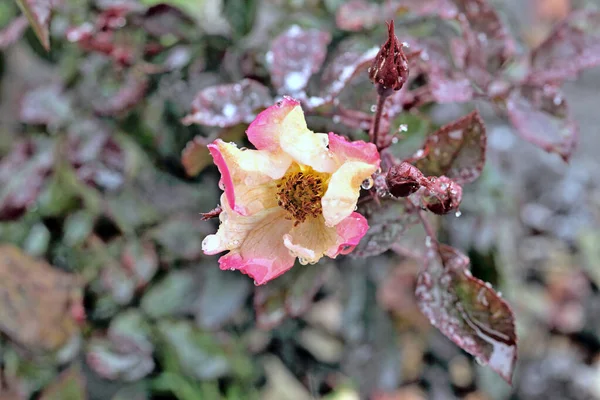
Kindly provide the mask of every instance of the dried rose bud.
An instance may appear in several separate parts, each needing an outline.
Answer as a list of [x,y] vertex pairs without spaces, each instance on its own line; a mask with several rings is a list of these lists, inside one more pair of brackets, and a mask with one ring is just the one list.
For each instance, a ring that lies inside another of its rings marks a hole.
[[388,39],[381,48],[374,60],[369,70],[369,77],[376,85],[380,85],[385,89],[400,90],[408,78],[409,70],[406,56],[403,51],[402,46],[394,32],[394,22],[393,20],[388,23]]
[[403,162],[399,165],[392,166],[388,172],[386,180],[389,192],[396,197],[406,197],[417,191],[421,186],[420,182],[425,178],[419,169],[407,162]]
[[422,198],[425,207],[435,214],[442,215],[457,209],[462,199],[462,187],[451,179],[445,176],[439,177],[428,177],[429,184],[425,185],[427,189],[426,194]]

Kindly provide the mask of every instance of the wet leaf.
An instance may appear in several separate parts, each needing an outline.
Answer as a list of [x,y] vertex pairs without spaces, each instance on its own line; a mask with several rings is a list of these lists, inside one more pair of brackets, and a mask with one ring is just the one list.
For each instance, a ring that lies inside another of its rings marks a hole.
[[7,25],[7,26],[0,30],[0,49],[5,49],[17,42],[21,38],[29,24],[26,17],[22,16],[16,18]]
[[452,0],[404,0],[400,2],[399,11],[406,11],[419,16],[423,16],[434,15],[443,18],[453,18],[458,14],[458,9]]
[[559,83],[566,79],[575,77],[582,70],[600,65],[600,11],[589,9],[575,11],[556,27],[546,40],[533,50],[531,58],[531,70],[528,80],[533,83],[539,85],[552,82]]
[[367,218],[369,225],[369,229],[355,249],[350,255],[353,257],[369,257],[381,254],[390,249],[392,245],[396,242],[409,227],[417,222],[416,215],[408,211],[404,201],[387,198],[381,198],[378,202],[370,200],[359,206],[358,212],[362,214]]
[[72,116],[73,111],[70,96],[65,93],[61,85],[57,84],[48,84],[28,91],[22,98],[20,112],[20,120],[25,123],[30,124],[42,124],[49,125],[55,128],[65,124]]
[[324,282],[328,266],[326,265],[317,264],[313,265],[298,265],[282,276],[267,285],[257,287],[254,296],[254,305],[258,328],[267,330],[279,325],[287,316],[298,317],[308,309],[312,303],[312,299]]
[[76,276],[57,270],[45,262],[37,260],[25,254],[19,248],[9,245],[2,245],[0,249],[0,295],[3,300],[3,304],[0,310],[0,330],[12,340],[33,352],[56,351],[68,343],[79,334],[79,319],[83,311],[81,289],[81,284]]
[[65,371],[53,382],[47,387],[43,391],[38,400],[83,400],[87,399],[85,384],[85,378],[78,366],[73,366]]
[[468,269],[470,259],[450,246],[432,243],[426,254],[425,264],[417,279],[416,295],[421,310],[440,331],[460,347],[477,358],[480,363],[488,365],[510,384],[517,355],[517,343],[513,312],[507,303],[492,289],[490,284],[473,277]]
[[86,361],[89,367],[104,379],[112,380],[135,381],[139,380],[153,371],[155,365],[152,356],[152,352],[148,353],[128,343],[120,343],[116,344],[104,339],[94,338],[89,341],[88,351],[86,355]]
[[44,48],[48,51],[50,50],[50,44],[49,29],[52,10],[58,2],[58,0],[16,0],[23,13],[27,18],[35,33]]
[[482,172],[485,161],[485,152],[487,139],[485,125],[477,110],[455,121],[443,126],[435,132],[428,136],[422,149],[415,154],[419,155],[413,164],[426,175],[440,176],[445,175],[460,184],[470,183],[477,179]]
[[230,371],[230,366],[226,354],[214,337],[210,334],[202,331],[195,327],[189,322],[181,320],[176,321],[168,320],[159,321],[157,328],[165,343],[165,347],[160,349],[166,353],[168,352],[177,359],[178,365],[183,373],[193,379],[208,380],[219,378],[227,375]]
[[203,89],[197,94],[191,106],[192,112],[181,121],[188,126],[193,123],[210,126],[225,127],[233,126],[243,122],[250,123],[254,119],[256,112],[266,107],[272,103],[272,99],[267,88],[263,85],[255,81],[248,79],[244,79],[236,83],[214,86]]
[[51,170],[54,159],[53,148],[45,141],[35,141],[27,140],[15,144],[11,152],[0,161],[0,220],[10,220],[18,218],[23,214],[34,204],[42,189]]
[[546,85],[542,88],[531,86],[524,86],[512,92],[507,100],[507,112],[510,120],[520,136],[524,139],[540,147],[546,151],[556,153],[566,161],[569,159],[577,141],[578,131],[577,125],[572,118],[566,102],[562,93],[558,88]]
[[274,39],[266,56],[271,75],[272,82],[281,94],[293,95],[303,90],[306,86],[311,76],[319,70],[325,59],[328,45],[331,40],[331,35],[327,32],[314,29],[304,29],[294,24],[286,31]]

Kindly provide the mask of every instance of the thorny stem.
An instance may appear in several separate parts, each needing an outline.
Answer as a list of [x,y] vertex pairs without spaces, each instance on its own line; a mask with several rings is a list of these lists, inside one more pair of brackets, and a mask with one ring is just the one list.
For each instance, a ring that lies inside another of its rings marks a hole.
[[378,150],[382,150],[379,144],[379,135],[380,123],[383,111],[385,100],[389,97],[392,92],[392,89],[381,89],[378,84],[378,100],[376,109],[376,113],[372,121],[372,124],[370,132],[370,136],[371,142],[377,146]]

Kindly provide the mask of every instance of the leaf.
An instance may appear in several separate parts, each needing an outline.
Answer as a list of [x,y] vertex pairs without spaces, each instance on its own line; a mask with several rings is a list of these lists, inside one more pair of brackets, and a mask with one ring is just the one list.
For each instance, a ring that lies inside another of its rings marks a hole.
[[29,24],[27,18],[23,16],[16,18],[0,31],[0,50],[5,49],[14,44],[21,38]]
[[362,71],[367,69],[379,51],[379,47],[372,47],[367,50],[358,49],[356,44],[352,41],[346,41],[339,45],[331,61],[325,67],[320,81],[322,89],[319,96],[310,97],[307,101],[307,108],[315,108],[323,105],[332,103],[353,78]]
[[0,250],[0,296],[3,300],[0,310],[0,330],[11,339],[32,352],[45,352],[59,350],[79,334],[79,319],[83,313],[81,283],[77,277],[54,268],[45,262],[37,260],[23,253],[19,248],[9,245],[1,245]]
[[46,51],[50,51],[50,43],[49,30],[52,8],[56,5],[57,1],[55,0],[16,0],[18,5],[27,18],[40,42]]
[[296,266],[273,282],[256,288],[254,298],[254,307],[256,314],[257,324],[260,329],[268,330],[278,325],[284,320],[286,316],[297,317],[304,313],[312,305],[312,299],[324,282],[328,267],[327,265],[314,264],[316,265],[304,265]]
[[243,122],[250,123],[254,119],[256,111],[266,107],[272,103],[272,99],[267,88],[260,83],[249,79],[244,79],[236,83],[220,85],[209,87],[201,90],[196,96],[192,103],[192,113],[183,118],[182,123],[188,125],[193,123],[210,126],[225,127],[233,126]]
[[387,198],[382,198],[378,202],[371,200],[367,201],[359,206],[358,212],[362,214],[367,218],[370,228],[350,255],[353,257],[358,257],[363,258],[378,255],[390,249],[394,243],[398,240],[407,229],[418,221],[415,214],[408,211],[403,201]]
[[508,304],[493,290],[489,284],[473,277],[468,269],[469,258],[450,246],[432,243],[426,254],[425,265],[419,274],[415,293],[421,310],[442,333],[464,350],[476,357],[481,364],[486,364],[510,384],[517,355],[517,342],[513,312]]
[[[188,176],[193,176],[197,175],[209,165],[212,164],[213,160],[206,146],[211,142],[208,138],[201,136],[197,136],[189,142],[188,142],[182,153],[181,161]],[[246,124],[240,124],[222,130],[218,135],[223,141],[234,142],[241,140],[245,134]]]
[[269,69],[271,73],[271,81],[280,94],[293,95],[302,91],[306,86],[311,76],[319,70],[325,59],[328,45],[331,40],[331,35],[327,32],[314,29],[305,29],[293,24],[289,29],[275,38],[271,44],[270,49],[266,56]]
[[382,8],[377,4],[370,3],[363,0],[351,0],[341,5],[336,12],[336,23],[338,27],[343,30],[356,32],[365,29],[369,29],[382,22],[385,14],[382,12]]
[[64,93],[62,86],[58,84],[48,84],[28,91],[22,98],[20,110],[20,121],[29,124],[41,124],[50,125],[54,127],[59,127],[65,124],[73,116],[72,103],[70,96]]
[[246,301],[250,292],[251,286],[247,278],[239,274],[230,274],[222,272],[216,265],[214,267],[206,269],[202,280],[202,291],[198,299],[193,306],[196,322],[199,327],[206,329],[217,329],[229,320],[242,308]]
[[158,270],[159,262],[157,253],[153,243],[146,240],[131,240],[126,243],[121,256],[121,262],[125,269],[130,272],[133,276],[138,288],[144,286],[150,282]]
[[0,161],[0,220],[13,220],[24,214],[36,201],[45,183],[54,161],[53,147],[46,141],[42,140],[38,141],[27,140],[16,143],[11,152]]
[[162,279],[149,288],[144,294],[141,301],[141,308],[146,314],[152,318],[158,318],[181,314],[188,310],[193,302],[198,296],[200,291],[201,277],[189,270],[171,271]]
[[585,69],[600,65],[600,11],[589,9],[582,9],[572,13],[554,29],[547,39],[531,52],[531,70],[527,80],[533,84],[540,85],[551,82],[560,83],[566,79],[575,77],[580,72]]
[[103,378],[111,380],[137,381],[153,371],[155,364],[152,356],[154,347],[151,341],[151,328],[144,316],[137,310],[131,309],[117,315],[111,322],[106,337],[95,337],[90,340],[86,356],[86,361],[90,368]]
[[443,18],[454,18],[458,12],[456,6],[452,0],[403,0],[400,4],[399,11],[407,11],[418,16],[425,16],[434,15]]
[[78,366],[73,366],[65,371],[53,382],[47,387],[43,391],[38,400],[83,400],[87,399],[85,383],[85,378]]
[[547,85],[542,88],[534,86],[523,86],[512,91],[507,100],[506,106],[509,119],[521,137],[547,151],[559,154],[565,161],[569,159],[577,141],[578,131],[577,123],[573,120],[562,92],[558,88]]
[[[181,320],[163,320],[158,322],[157,329],[165,342],[165,346],[160,348],[165,354],[169,353],[175,356],[183,373],[193,379],[206,380],[216,379],[227,375],[230,371],[231,367],[227,358],[224,350],[212,335],[204,332],[193,326],[190,322]],[[166,367],[167,372],[175,372]]]
[[421,155],[413,164],[426,175],[440,176],[445,175],[460,184],[470,183],[477,179],[482,172],[485,161],[485,152],[487,139],[485,125],[479,113],[477,110],[451,123],[445,125],[427,137],[422,149],[417,154]]
[[148,86],[148,78],[138,71],[134,71],[129,73],[117,91],[107,96],[103,96],[95,100],[93,104],[94,111],[101,116],[113,116],[121,114],[136,106],[145,96]]
[[206,235],[210,234],[211,227],[203,221],[199,215],[181,215],[174,215],[149,232],[150,237],[157,241],[168,253],[162,259],[169,260],[174,260],[179,259],[192,260],[197,259],[203,254],[202,249],[202,240]]

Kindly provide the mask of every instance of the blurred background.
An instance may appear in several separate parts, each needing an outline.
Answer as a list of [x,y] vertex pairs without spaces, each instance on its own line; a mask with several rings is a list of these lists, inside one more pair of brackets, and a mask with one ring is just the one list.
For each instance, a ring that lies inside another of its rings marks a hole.
[[[475,183],[465,186],[460,214],[439,218],[439,240],[459,248],[471,257],[473,275],[491,283],[513,307],[519,340],[519,359],[511,386],[448,340],[420,313],[413,295],[419,260],[391,250],[369,258],[345,257],[296,268],[265,286],[255,287],[247,276],[218,269],[217,257],[202,255],[201,240],[216,229],[217,220],[202,221],[200,214],[217,206],[219,176],[204,146],[218,136],[244,146],[244,132],[255,111],[272,103],[282,91],[270,74],[273,39],[294,25],[330,33],[326,67],[342,42],[365,48],[382,45],[386,32],[383,19],[395,17],[397,32],[427,37],[434,31],[404,9],[390,14],[384,2],[363,3],[378,8],[357,8],[357,14],[341,16],[342,0],[54,0],[47,52],[13,0],[0,4],[0,400],[31,399],[91,400],[194,399],[338,400],[495,399],[600,399],[600,148],[598,100],[600,68],[591,68],[564,83],[564,97],[579,128],[579,142],[568,163],[519,137],[510,123],[488,101],[441,101],[392,123],[392,130],[405,123],[406,143],[421,142],[429,132],[477,107],[486,121],[488,139],[487,160],[483,174]],[[600,6],[595,0],[489,0],[516,39],[517,55],[537,46],[574,10]],[[316,131],[333,131],[356,138],[365,136],[326,109],[307,111],[309,126]],[[360,80],[339,94],[339,104],[369,109],[375,94],[363,71]],[[420,252],[419,232],[405,234],[398,246]],[[588,42],[591,58],[600,58],[600,34],[596,28]],[[205,87],[242,81],[241,87],[205,92]],[[218,98],[225,97],[233,109],[225,109]],[[317,89],[320,83],[312,78],[307,87]],[[443,1],[422,0],[438,8]],[[403,138],[394,144],[402,154]]]

